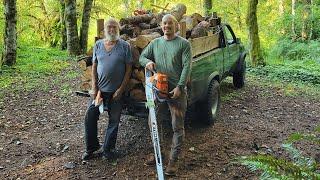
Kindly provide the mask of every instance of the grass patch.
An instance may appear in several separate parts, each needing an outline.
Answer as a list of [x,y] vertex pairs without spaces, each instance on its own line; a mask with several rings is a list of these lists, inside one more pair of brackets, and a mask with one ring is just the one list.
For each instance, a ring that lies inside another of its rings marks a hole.
[[33,47],[23,46],[18,49],[17,54],[17,61],[16,65],[12,67],[8,67],[4,66],[1,70],[0,83],[0,96],[7,89],[13,89],[17,90],[30,91],[36,89],[47,90],[49,89],[48,84],[51,80],[45,78],[59,73],[70,65],[66,51],[61,51],[57,49],[52,48],[40,47]]

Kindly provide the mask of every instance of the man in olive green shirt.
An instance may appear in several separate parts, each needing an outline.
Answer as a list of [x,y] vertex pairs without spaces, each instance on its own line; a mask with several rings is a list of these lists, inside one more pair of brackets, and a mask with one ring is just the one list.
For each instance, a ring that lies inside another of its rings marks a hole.
[[157,119],[160,120],[167,109],[166,106],[169,106],[172,122],[173,135],[169,163],[164,174],[171,175],[175,175],[177,170],[177,164],[178,156],[181,154],[182,144],[184,136],[184,118],[187,105],[186,84],[191,72],[191,62],[192,56],[190,43],[185,39],[175,34],[177,29],[178,23],[174,16],[168,14],[163,17],[161,27],[165,35],[152,41],[144,50],[141,55],[139,60],[140,64],[150,70],[154,71],[155,69],[159,72],[167,75],[169,82],[169,90],[172,96],[173,101],[169,101],[164,104],[158,104],[156,108]]

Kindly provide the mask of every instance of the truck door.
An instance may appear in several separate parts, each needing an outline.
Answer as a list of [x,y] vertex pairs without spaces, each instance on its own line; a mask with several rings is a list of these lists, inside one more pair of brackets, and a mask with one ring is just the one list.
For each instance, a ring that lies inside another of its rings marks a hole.
[[237,43],[237,41],[235,35],[233,31],[229,25],[225,25],[227,26],[224,26],[224,31],[226,46],[225,63],[225,68],[227,71],[231,70],[232,66],[234,65],[238,58],[239,54],[239,46]]

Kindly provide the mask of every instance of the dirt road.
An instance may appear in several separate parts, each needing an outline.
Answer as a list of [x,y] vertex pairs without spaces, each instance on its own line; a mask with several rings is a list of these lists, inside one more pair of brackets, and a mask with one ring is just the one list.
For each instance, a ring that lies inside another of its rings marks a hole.
[[[154,179],[156,175],[155,167],[144,167],[144,161],[147,155],[153,153],[146,119],[141,119],[129,116],[123,116],[121,120],[117,146],[122,156],[114,161],[106,161],[98,159],[84,163],[79,159],[84,149],[83,134],[83,118],[86,108],[86,98],[76,96],[71,93],[61,93],[61,86],[51,82],[47,91],[40,91],[7,93],[3,100],[0,117],[0,179],[114,179]],[[256,179],[259,175],[249,171],[244,167],[231,163],[234,158],[243,155],[253,154],[258,151],[281,154],[281,145],[288,135],[295,132],[311,132],[320,120],[320,102],[316,97],[306,96],[287,96],[283,89],[268,85],[262,85],[250,77],[245,87],[239,90],[234,89],[230,81],[222,82],[223,97],[218,121],[210,128],[194,122],[192,127],[187,127],[183,157],[180,162],[180,169],[175,179]],[[164,143],[162,143],[162,149],[166,154],[169,150],[171,135],[170,125],[168,121],[164,126]],[[99,120],[100,140],[102,139],[107,122],[106,114]],[[313,157],[320,149],[310,149],[304,146],[303,151]],[[77,85],[76,79],[72,79],[66,83],[71,84],[72,89],[76,89]]]

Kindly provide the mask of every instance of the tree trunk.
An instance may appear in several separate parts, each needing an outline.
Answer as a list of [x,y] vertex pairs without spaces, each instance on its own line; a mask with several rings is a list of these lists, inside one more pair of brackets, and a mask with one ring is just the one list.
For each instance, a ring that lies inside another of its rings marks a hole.
[[314,17],[314,12],[313,7],[314,9],[314,4],[313,0],[311,0],[310,3],[310,8],[311,16],[310,27],[309,40],[312,40],[314,37],[314,27],[315,23],[313,22],[315,22]]
[[295,27],[295,17],[296,19],[295,14],[295,8],[296,0],[292,0],[291,10],[292,20],[291,28],[292,32],[292,40],[296,40],[297,38]]
[[[279,13],[280,17],[283,17],[284,15],[284,0],[279,0],[279,7],[278,5],[279,9]],[[285,28],[282,26],[280,30],[281,34],[284,35],[285,33]]]
[[260,41],[258,33],[257,13],[257,10],[258,0],[249,0],[248,10],[247,17],[247,24],[249,32],[249,37],[250,47],[249,51],[251,59],[253,66],[264,65],[265,65],[265,62],[262,55],[260,47]]
[[62,37],[61,46],[61,50],[63,50],[67,49],[67,33],[66,29],[65,12],[65,5],[64,0],[60,0],[60,6],[61,4],[60,12],[60,16],[61,32],[61,39]]
[[241,32],[242,30],[242,26],[241,11],[240,9],[241,5],[241,1],[239,0],[237,0],[237,15],[238,27]]
[[16,0],[3,0],[4,4],[5,12],[4,11],[6,21],[5,22],[4,42],[4,48],[2,56],[3,64],[10,66],[14,65],[16,62],[17,37],[16,28],[17,17]]
[[67,49],[70,55],[78,55],[81,53],[79,45],[79,41],[77,27],[76,8],[76,0],[65,0],[65,5],[66,11],[65,11],[67,35]]
[[204,14],[205,16],[209,16],[210,14],[211,8],[212,10],[212,0],[204,0]]
[[83,53],[84,51],[84,54],[87,50],[88,32],[90,20],[90,14],[92,6],[93,0],[85,0],[84,8],[83,10],[82,23],[80,31],[80,47]]

